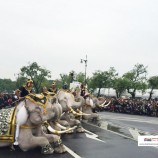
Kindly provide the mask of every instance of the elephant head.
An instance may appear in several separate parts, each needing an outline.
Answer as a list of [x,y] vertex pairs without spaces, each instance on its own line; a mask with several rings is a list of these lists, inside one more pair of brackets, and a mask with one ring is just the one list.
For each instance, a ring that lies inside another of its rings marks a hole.
[[68,92],[66,92],[62,90],[61,90],[57,93],[57,97],[59,102],[62,106],[63,111],[65,112],[70,111],[74,114],[77,115],[81,115],[81,114],[74,111],[73,109],[77,109],[81,108],[84,104],[85,102],[83,97],[79,96],[76,98],[75,99],[74,95]]

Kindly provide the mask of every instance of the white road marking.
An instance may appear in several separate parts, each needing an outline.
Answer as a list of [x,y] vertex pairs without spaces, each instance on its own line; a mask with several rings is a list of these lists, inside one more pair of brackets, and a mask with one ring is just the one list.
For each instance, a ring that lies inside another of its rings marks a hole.
[[104,144],[105,142],[99,139],[92,135],[90,135],[86,133],[85,132],[86,137],[87,137],[91,139],[92,139],[103,142]]
[[71,155],[75,158],[83,158],[78,155],[73,151],[71,149],[64,145],[65,148],[70,155]]
[[84,128],[85,132],[86,132],[92,135],[97,138],[99,136],[97,135],[96,134],[89,131],[85,129]]
[[129,131],[135,140],[138,141],[138,136],[140,136],[139,132],[138,131],[138,130],[130,128],[129,127]]
[[101,127],[105,129],[106,130],[108,130],[108,124],[110,124],[106,121],[105,121],[101,123]]

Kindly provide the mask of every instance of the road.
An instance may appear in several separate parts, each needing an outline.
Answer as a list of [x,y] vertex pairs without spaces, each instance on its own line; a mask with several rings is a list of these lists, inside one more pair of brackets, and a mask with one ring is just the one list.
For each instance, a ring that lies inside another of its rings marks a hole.
[[[127,121],[131,122],[130,126],[136,126],[131,124],[135,121],[130,121],[131,116],[114,114],[108,113],[100,113],[101,121],[101,127],[99,127],[91,123],[87,122],[82,122],[83,126],[86,130],[86,132],[84,133],[80,133],[68,134],[62,135],[62,139],[65,146],[68,152],[64,154],[62,154],[44,155],[40,154],[40,149],[37,148],[27,152],[23,152],[20,150],[12,151],[8,148],[1,148],[0,151],[0,158],[30,158],[34,157],[43,158],[54,158],[52,157],[59,158],[104,158],[142,158],[140,157],[147,158],[157,158],[158,156],[158,148],[154,147],[139,147],[137,141],[131,137],[128,136],[122,132],[122,133],[117,131],[120,131],[114,125],[113,129],[115,129],[115,130],[111,130],[106,127],[106,123],[111,122],[110,121],[114,123],[122,123],[122,125],[128,125],[128,123],[124,123],[124,119],[122,118],[126,118]],[[142,119],[145,120],[149,120],[146,118]],[[155,124],[150,123],[154,126]],[[121,122],[116,122],[119,121]],[[137,126],[137,121],[136,124]],[[111,128],[112,129],[112,125]]]
[[109,124],[126,128],[134,128],[142,132],[151,134],[155,135],[158,134],[158,118],[156,117],[145,116],[135,115],[125,114],[119,113],[105,112],[101,112],[99,113],[101,121],[104,122],[109,123]]

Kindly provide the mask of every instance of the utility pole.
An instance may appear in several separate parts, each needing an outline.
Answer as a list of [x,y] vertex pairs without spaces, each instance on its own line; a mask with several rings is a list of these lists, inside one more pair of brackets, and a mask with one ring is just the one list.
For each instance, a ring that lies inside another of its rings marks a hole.
[[81,61],[81,63],[85,63],[85,80],[84,78],[85,86],[87,82],[86,81],[86,77],[87,65],[88,59],[87,61],[87,56],[86,54],[86,59],[81,59],[80,63]]

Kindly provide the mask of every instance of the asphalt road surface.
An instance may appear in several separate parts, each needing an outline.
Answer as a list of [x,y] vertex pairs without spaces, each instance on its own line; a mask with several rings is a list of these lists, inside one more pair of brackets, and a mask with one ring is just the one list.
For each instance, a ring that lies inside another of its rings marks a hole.
[[137,141],[126,136],[126,135],[111,131],[107,129],[102,127],[98,127],[90,123],[85,122],[82,126],[86,129],[86,133],[80,133],[68,134],[62,135],[62,139],[64,144],[65,145],[68,152],[63,154],[55,154],[55,153],[51,155],[42,155],[39,148],[37,148],[27,152],[23,152],[23,151],[16,149],[18,150],[13,151],[8,148],[1,148],[0,151],[0,158],[30,158],[34,157],[43,158],[54,158],[52,157],[59,158],[91,158],[150,158],[157,158],[158,156],[158,148],[154,147],[139,147]]
[[142,131],[143,133],[143,131],[151,134],[158,134],[158,117],[143,116],[137,115],[124,114],[120,113],[104,112],[100,112],[100,117],[102,121],[103,122],[110,123],[108,124],[124,127],[131,128],[135,128]]

